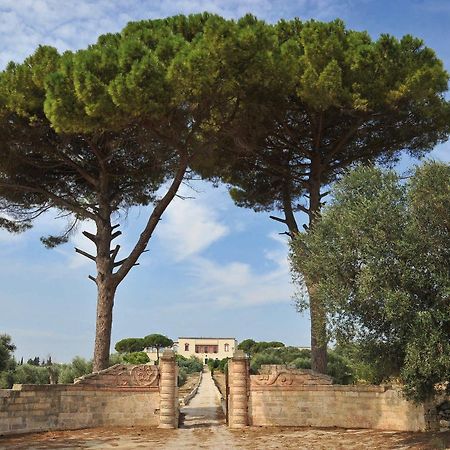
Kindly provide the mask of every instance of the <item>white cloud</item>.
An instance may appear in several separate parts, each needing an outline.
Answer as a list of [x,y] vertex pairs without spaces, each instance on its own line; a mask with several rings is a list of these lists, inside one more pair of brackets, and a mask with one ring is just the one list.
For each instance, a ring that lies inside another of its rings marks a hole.
[[192,271],[198,279],[198,284],[195,288],[195,297],[207,304],[211,304],[223,308],[239,308],[267,304],[291,302],[292,290],[289,272],[286,265],[276,267],[264,273],[258,273],[248,264],[240,262],[233,262],[225,264],[221,264],[202,258],[196,258],[192,261],[193,267]]
[[264,252],[268,267],[264,272],[257,271],[249,264],[237,261],[222,264],[202,257],[195,257],[190,260],[190,272],[197,280],[190,295],[198,301],[221,308],[237,308],[276,303],[288,303],[292,301],[293,288],[291,281],[287,256],[287,243],[279,240],[277,235],[271,235],[280,245]]
[[229,233],[229,228],[217,220],[215,207],[197,199],[193,200],[189,199],[183,200],[177,197],[169,206],[163,218],[164,219],[158,226],[158,232],[162,243],[169,251],[179,261],[200,253],[212,244]]

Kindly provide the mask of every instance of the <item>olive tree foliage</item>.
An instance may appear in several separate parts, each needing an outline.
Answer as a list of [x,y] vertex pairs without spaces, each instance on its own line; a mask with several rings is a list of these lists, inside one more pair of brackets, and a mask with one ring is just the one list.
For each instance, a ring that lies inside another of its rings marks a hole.
[[[340,20],[327,23],[294,19],[269,25],[254,20],[249,30],[231,32],[224,37],[223,30],[217,29],[211,38],[203,42],[209,57],[230,68],[226,73],[236,84],[236,112],[221,140],[221,150],[214,153],[213,158],[199,162],[199,170],[208,178],[221,180],[230,186],[230,193],[237,205],[260,211],[280,211],[283,217],[271,217],[287,227],[286,234],[293,238],[300,232],[298,212],[306,215],[305,230],[312,230],[320,214],[330,183],[340,178],[346,168],[357,162],[393,162],[404,151],[411,155],[420,156],[431,150],[436,144],[447,139],[450,121],[450,106],[443,96],[447,88],[448,75],[433,51],[420,40],[409,35],[399,39],[389,35],[382,35],[374,41],[367,32],[348,30]],[[325,310],[315,291],[320,280],[303,274],[309,295],[311,324],[312,368],[322,372],[326,372],[326,353]],[[232,62],[236,52],[243,52],[252,63],[251,71],[243,72]],[[301,258],[308,259],[311,251],[305,247]],[[253,21],[249,16],[242,20]]]
[[[404,183],[395,172],[364,166],[350,173],[334,187],[332,203],[324,209],[321,219],[310,232],[299,234],[293,242],[291,259],[294,269],[318,280],[317,296],[326,307],[330,334],[343,344],[356,343],[359,349],[358,354],[375,368],[380,380],[400,376],[407,396],[415,400],[423,400],[435,394],[439,384],[450,380],[450,311],[449,304],[450,282],[450,170],[449,164],[429,162],[417,168],[413,176]],[[309,247],[310,258],[303,258],[303,246]]]
[[[180,16],[167,19],[131,23],[120,33],[101,36],[96,43],[83,50],[60,54],[52,47],[40,47],[21,64],[10,63],[0,76],[0,211],[4,213],[4,223],[28,226],[35,217],[52,208],[69,222],[61,235],[41,238],[46,246],[51,247],[67,241],[79,222],[90,220],[96,224],[95,235],[84,231],[84,235],[95,244],[96,253],[92,255],[81,249],[75,250],[95,262],[97,275],[90,277],[97,285],[97,315],[93,370],[107,368],[109,352],[114,299],[117,288],[144,252],[154,230],[188,172],[188,165],[193,156],[199,157],[213,132],[209,124],[216,101],[225,106],[229,95],[221,95],[221,84],[216,82],[214,96],[206,94],[199,83],[193,88],[184,68],[202,37],[202,31],[222,19],[205,14],[186,17]],[[131,207],[150,205],[148,221],[130,253],[118,259],[120,246],[112,243],[119,234],[120,216]],[[162,195],[159,190],[163,185],[166,189]]]

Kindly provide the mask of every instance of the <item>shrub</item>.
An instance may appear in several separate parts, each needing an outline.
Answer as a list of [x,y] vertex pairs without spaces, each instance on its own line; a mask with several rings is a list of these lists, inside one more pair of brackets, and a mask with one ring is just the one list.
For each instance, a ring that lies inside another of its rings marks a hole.
[[118,364],[124,364],[125,362],[123,356],[123,354],[117,353],[113,353],[110,355],[109,362],[109,366],[112,366]]
[[0,389],[11,389],[14,383],[14,370],[7,370],[9,371],[4,371],[0,372]]
[[209,359],[207,363],[208,366],[212,374],[213,374],[215,369],[219,367],[220,361],[217,359]]
[[189,357],[191,358],[186,358],[181,355],[176,355],[176,360],[179,367],[184,369],[187,374],[199,372],[203,370],[203,365],[201,361],[197,358],[194,356]]
[[219,361],[218,368],[218,369],[224,373],[226,373],[228,366],[228,362],[229,358],[223,358],[223,359]]
[[252,357],[250,364],[250,372],[254,374],[258,373],[259,369],[260,369],[261,365],[268,364],[284,364],[284,361],[278,356],[272,354],[262,353],[258,353]]
[[131,352],[133,353],[128,353],[123,355],[123,361],[127,364],[145,364],[149,362],[150,362],[150,360],[148,356],[145,352]]
[[327,373],[333,378],[333,382],[337,384],[352,384],[356,381],[356,377],[348,359],[330,350],[329,350],[328,354],[328,358]]
[[186,381],[188,375],[185,368],[179,367],[178,374],[178,381],[177,379],[178,387],[182,386]]
[[49,384],[49,372],[47,367],[30,365],[31,364],[24,364],[16,367],[16,369],[13,374],[14,383],[19,384]]
[[311,358],[309,357],[298,357],[290,363],[290,365],[297,369],[311,369]]
[[92,372],[92,361],[85,360],[84,358],[77,356],[72,361],[70,364],[63,364],[59,365],[60,368],[58,378],[58,383],[63,384],[69,384],[73,383],[74,379],[90,373]]
[[[299,349],[295,347],[284,347],[276,348],[272,347],[253,355],[250,362],[250,369],[251,373],[257,373],[262,365],[267,364],[282,364],[299,369],[311,369],[311,351],[308,349]],[[350,384],[355,382],[357,378],[355,374],[355,370],[349,358],[333,350],[328,350],[328,368],[327,372],[333,379],[334,383],[339,384]]]

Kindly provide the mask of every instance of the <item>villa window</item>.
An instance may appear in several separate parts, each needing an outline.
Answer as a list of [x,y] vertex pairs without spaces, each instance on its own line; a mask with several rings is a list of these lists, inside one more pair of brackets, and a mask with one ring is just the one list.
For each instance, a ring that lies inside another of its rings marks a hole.
[[185,343],[184,348],[185,351],[189,351],[189,343]]
[[224,346],[224,350],[225,352],[229,352],[229,345],[227,342]]

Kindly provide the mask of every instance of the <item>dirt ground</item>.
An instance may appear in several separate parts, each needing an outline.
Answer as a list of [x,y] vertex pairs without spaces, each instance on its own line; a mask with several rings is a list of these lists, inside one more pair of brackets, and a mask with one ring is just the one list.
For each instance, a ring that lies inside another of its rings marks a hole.
[[323,429],[305,428],[258,428],[250,427],[243,430],[229,430],[223,425],[216,427],[205,427],[200,425],[189,428],[181,428],[177,430],[163,430],[155,428],[118,428],[112,429],[100,428],[72,431],[39,433],[0,439],[0,449],[22,450],[55,449],[210,449],[244,449],[248,450],[283,449],[333,450],[362,449],[425,449],[450,449],[450,433],[418,433],[380,432],[368,430]]
[[332,429],[275,427],[271,428],[248,427],[241,430],[232,430],[226,427],[223,412],[219,405],[219,394],[209,372],[205,372],[198,393],[187,406],[181,410],[181,421],[180,428],[176,430],[165,430],[154,428],[100,428],[72,431],[37,433],[5,438],[0,438],[0,449],[22,450],[59,449],[148,449],[187,450],[200,449],[227,450],[240,449],[248,450],[287,449],[330,450],[339,449],[343,450],[362,449],[366,450],[379,449],[421,449],[425,450],[438,449],[450,449],[450,432],[440,433],[414,433],[361,430]]

